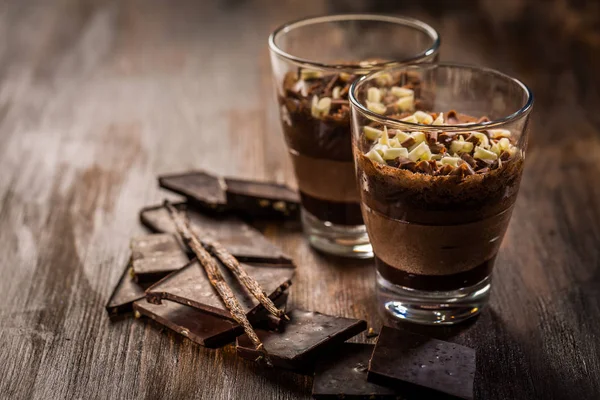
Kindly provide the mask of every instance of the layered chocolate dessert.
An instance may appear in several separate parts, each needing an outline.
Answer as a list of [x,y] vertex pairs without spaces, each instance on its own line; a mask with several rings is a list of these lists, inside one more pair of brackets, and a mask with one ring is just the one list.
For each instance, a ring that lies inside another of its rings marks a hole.
[[409,83],[402,86],[370,87],[364,101],[370,110],[402,120],[429,126],[413,132],[392,129],[374,122],[362,127],[362,132],[354,141],[358,177],[363,204],[363,215],[376,257],[376,263],[379,274],[391,283],[418,290],[447,291],[471,286],[480,282],[490,274],[498,250],[508,225],[517,194],[523,166],[523,154],[510,130],[500,129],[473,131],[452,129],[444,130],[444,125],[459,125],[486,121],[487,117],[477,118],[452,111],[442,112],[425,111],[428,101],[415,101],[419,94],[419,87]]
[[300,68],[297,72],[287,72],[283,84],[283,95],[279,95],[280,112],[283,129],[296,174],[303,207],[311,214],[320,220],[340,225],[353,226],[363,224],[360,208],[360,200],[356,182],[352,152],[348,95],[349,89],[356,76],[343,73],[326,75],[321,72]]

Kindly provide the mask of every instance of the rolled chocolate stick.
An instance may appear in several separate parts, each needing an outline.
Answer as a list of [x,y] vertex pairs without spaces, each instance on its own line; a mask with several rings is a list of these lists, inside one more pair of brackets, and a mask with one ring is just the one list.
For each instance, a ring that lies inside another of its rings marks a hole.
[[256,334],[252,326],[248,320],[237,299],[221,274],[215,261],[210,254],[202,245],[195,234],[190,228],[186,218],[181,216],[178,210],[169,202],[165,200],[165,205],[169,212],[179,234],[185,243],[194,253],[197,257],[200,264],[204,268],[211,283],[218,293],[226,306],[237,323],[243,327],[245,332],[257,350],[263,353],[264,358],[270,365],[270,361],[262,343]]

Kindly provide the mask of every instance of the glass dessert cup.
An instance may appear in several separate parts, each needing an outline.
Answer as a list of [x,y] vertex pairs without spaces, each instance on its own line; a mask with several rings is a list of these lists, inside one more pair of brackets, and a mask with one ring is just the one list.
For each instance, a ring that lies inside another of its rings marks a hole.
[[455,324],[478,314],[487,304],[491,287],[491,273],[497,253],[509,223],[519,187],[528,139],[527,120],[533,104],[532,93],[522,82],[494,70],[456,64],[418,64],[379,71],[357,79],[351,89],[353,147],[363,215],[375,255],[378,301],[384,314],[407,321],[424,324]]
[[372,71],[411,63],[435,61],[440,42],[438,35],[434,29],[418,20],[389,16],[349,14],[311,18],[285,24],[274,31],[269,38],[269,43],[274,80],[276,88],[282,128],[293,165],[301,197],[303,230],[310,244],[315,248],[326,253],[355,258],[372,258],[373,254],[360,209],[360,197],[356,181],[351,144],[349,92],[350,86],[358,77]]

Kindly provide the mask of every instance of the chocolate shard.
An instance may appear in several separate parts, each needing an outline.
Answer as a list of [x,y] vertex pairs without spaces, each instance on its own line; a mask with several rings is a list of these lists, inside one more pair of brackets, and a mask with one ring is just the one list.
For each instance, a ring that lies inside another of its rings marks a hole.
[[110,316],[114,316],[132,311],[132,305],[134,301],[141,299],[145,296],[144,288],[134,281],[130,265],[129,262],[126,268],[105,307]]
[[[183,268],[171,274],[146,290],[146,296],[151,303],[159,303],[163,299],[171,300],[183,304],[226,318],[233,318],[212,286],[205,272],[195,259]],[[277,299],[291,284],[295,270],[287,265],[283,266],[266,266],[247,264],[242,264],[248,274],[255,278],[271,300]],[[257,312],[264,309],[260,304],[225,266],[219,263],[220,270],[226,282],[232,290],[249,319],[255,316]]]
[[141,314],[150,318],[176,332],[203,346],[211,348],[216,348],[221,347],[233,341],[237,336],[243,332],[242,327],[231,320],[223,318],[204,312],[195,308],[167,300],[162,301],[161,304],[154,304],[143,299],[137,301],[133,304],[133,308]]
[[375,383],[391,387],[400,390],[408,394],[419,395],[423,398],[436,398],[445,395],[451,398],[473,399],[473,384],[476,364],[475,350],[461,345],[446,342],[420,335],[387,327],[383,327],[369,363],[368,380]]
[[168,175],[159,177],[159,185],[164,188],[186,197],[190,204],[203,210],[218,211],[232,211],[255,217],[297,218],[299,214],[299,196],[295,191],[285,185],[275,183],[233,178],[227,178],[219,177],[204,171],[192,171],[187,173]]
[[[293,265],[291,257],[283,252],[279,247],[273,244],[254,228],[233,216],[217,216],[203,214],[193,210],[186,210],[192,230],[197,233],[205,232],[219,242],[233,255],[241,262],[247,262],[282,265],[282,264]],[[162,205],[142,209],[140,213],[141,222],[154,232],[167,233],[176,233],[176,228],[166,208]],[[179,204],[175,206],[180,210],[185,208],[185,204]]]
[[[144,299],[140,299],[133,303],[133,309],[143,315],[201,345],[210,348],[219,348],[235,340],[243,331],[242,327],[233,321],[207,313],[192,307],[164,299],[160,304],[153,304]],[[258,326],[267,326],[270,330],[275,322],[267,319],[270,315],[264,314],[265,320],[258,322]],[[283,293],[276,301],[277,306],[285,308],[288,293]]]
[[170,273],[181,268],[189,263],[189,258],[174,235],[170,234],[151,234],[133,238],[130,245],[132,252],[132,267],[134,278],[137,282],[155,282]]
[[371,344],[344,343],[334,352],[328,353],[316,361],[316,365],[312,391],[313,398],[319,400],[340,399],[353,400],[366,399],[364,400],[377,399],[383,400],[388,399],[405,399],[402,392],[369,382],[367,378],[368,363],[375,346]]
[[[291,320],[285,324],[284,330],[280,333],[258,330],[256,331],[263,344],[274,366],[293,370],[304,373],[311,371],[314,367],[315,360],[321,352],[337,346],[366,329],[367,325],[365,321],[353,319],[331,316],[315,312],[296,309],[288,313]],[[255,349],[247,336],[243,335],[238,337],[236,346],[238,354],[246,359],[255,360],[262,354]]]
[[285,185],[275,183],[244,180],[231,178],[225,178],[227,203],[228,207],[251,216],[266,217],[277,217],[296,218],[299,214],[300,209],[299,204],[300,201],[298,193]]
[[188,201],[198,207],[210,210],[222,211],[227,208],[227,200],[225,190],[225,183],[223,179],[202,171],[193,171],[182,174],[176,174],[161,176],[158,179],[161,187],[169,190],[186,197]]

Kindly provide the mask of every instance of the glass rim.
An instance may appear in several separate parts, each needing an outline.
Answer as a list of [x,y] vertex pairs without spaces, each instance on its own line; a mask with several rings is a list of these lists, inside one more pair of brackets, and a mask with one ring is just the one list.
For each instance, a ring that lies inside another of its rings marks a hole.
[[[269,36],[268,41],[269,49],[278,56],[300,66],[308,67],[313,69],[320,70],[352,71],[356,73],[367,73],[371,71],[412,63],[434,54],[439,50],[441,43],[440,36],[436,30],[428,24],[415,18],[400,16],[394,16],[378,14],[360,13],[350,13],[346,14],[340,14],[316,16],[299,19],[285,23],[276,28]],[[391,61],[371,63],[367,66],[356,64],[329,64],[316,61],[295,56],[281,49],[275,42],[280,35],[301,27],[327,22],[338,22],[341,21],[375,21],[392,23],[398,25],[411,27],[419,30],[425,33],[431,38],[433,43],[425,50],[412,57],[399,61]]]
[[[349,99],[352,109],[357,109],[364,114],[370,119],[386,125],[388,124],[400,128],[404,127],[407,131],[414,130],[460,132],[478,130],[484,130],[501,126],[525,116],[531,111],[534,100],[534,96],[531,90],[528,86],[518,79],[494,69],[475,65],[458,63],[421,63],[401,66],[393,68],[375,71],[361,77],[352,83],[349,92]],[[390,72],[392,70],[396,72],[404,70],[408,71],[410,70],[423,69],[430,67],[443,67],[483,72],[492,74],[496,77],[510,81],[514,83],[521,88],[526,96],[525,104],[516,111],[506,116],[485,122],[480,122],[450,125],[430,125],[403,121],[373,112],[366,107],[356,98],[355,93],[361,85],[370,80],[380,73]]]

